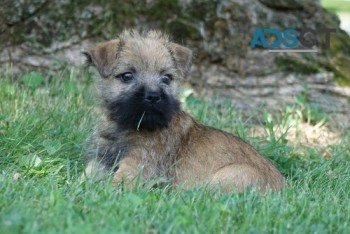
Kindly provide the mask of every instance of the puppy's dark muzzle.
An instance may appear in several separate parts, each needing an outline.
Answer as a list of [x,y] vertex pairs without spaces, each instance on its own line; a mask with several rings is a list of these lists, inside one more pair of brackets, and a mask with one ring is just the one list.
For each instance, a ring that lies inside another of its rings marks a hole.
[[151,104],[155,104],[161,101],[161,94],[160,92],[150,91],[145,93],[145,100],[146,102]]

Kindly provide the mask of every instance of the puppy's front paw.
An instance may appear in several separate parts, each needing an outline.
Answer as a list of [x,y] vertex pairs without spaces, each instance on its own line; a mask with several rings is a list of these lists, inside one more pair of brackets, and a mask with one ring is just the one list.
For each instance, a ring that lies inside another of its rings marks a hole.
[[129,159],[124,159],[120,164],[119,168],[115,174],[112,180],[112,183],[116,185],[121,184],[125,185],[129,188],[133,188],[134,187],[141,182],[143,173],[143,167],[139,167],[133,160]]

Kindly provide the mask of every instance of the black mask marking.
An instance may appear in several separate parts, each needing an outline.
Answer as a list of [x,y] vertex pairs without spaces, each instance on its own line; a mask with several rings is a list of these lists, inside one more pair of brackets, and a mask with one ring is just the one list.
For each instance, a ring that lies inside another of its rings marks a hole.
[[[153,103],[147,101],[146,96],[146,91],[144,87],[142,87],[136,91],[136,92],[122,100],[119,100],[105,103],[106,108],[110,111],[110,115],[114,121],[116,121],[121,128],[127,129],[131,129],[136,130],[139,125],[139,130],[149,130],[151,131],[168,127],[169,123],[176,112],[177,113],[180,109],[180,104],[178,100],[168,96],[163,90],[159,90],[160,101]],[[144,112],[144,116],[142,116]]]

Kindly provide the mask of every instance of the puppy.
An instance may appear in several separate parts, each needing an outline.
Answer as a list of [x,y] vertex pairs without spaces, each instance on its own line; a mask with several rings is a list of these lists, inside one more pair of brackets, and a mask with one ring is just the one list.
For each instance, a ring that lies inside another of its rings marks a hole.
[[158,180],[167,181],[174,185],[189,188],[204,184],[215,190],[219,189],[228,192],[243,192],[247,187],[252,187],[263,193],[269,188],[279,191],[284,185],[284,178],[272,163],[259,154],[254,148],[239,138],[226,132],[201,124],[188,114],[181,110],[179,99],[179,83],[187,76],[190,69],[192,54],[190,49],[174,43],[169,40],[168,36],[158,31],[151,31],[140,33],[133,31],[124,31],[118,38],[98,45],[85,53],[88,63],[95,67],[100,75],[97,85],[102,102],[100,119],[97,129],[90,138],[88,154],[89,162],[83,176],[90,176],[94,174],[101,176],[109,169],[114,170],[113,183],[118,184],[124,182],[133,187],[138,177],[143,182]]

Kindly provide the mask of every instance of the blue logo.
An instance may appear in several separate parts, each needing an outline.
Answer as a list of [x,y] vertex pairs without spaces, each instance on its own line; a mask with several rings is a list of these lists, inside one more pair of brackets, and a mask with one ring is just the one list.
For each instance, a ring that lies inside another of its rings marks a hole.
[[[257,28],[254,33],[253,37],[250,44],[250,48],[254,49],[258,46],[269,50],[269,52],[284,52],[288,51],[301,52],[319,52],[312,48],[315,46],[320,46],[317,40],[310,40],[310,36],[307,40],[306,36],[311,35],[315,38],[323,34],[325,43],[324,42],[323,48],[329,49],[330,45],[330,37],[331,33],[336,32],[336,29],[332,29],[326,28],[320,30],[304,29],[300,31],[293,29],[285,29],[282,33],[280,30],[273,28],[264,29],[260,28]],[[269,44],[267,38],[269,38],[274,35],[275,41]],[[301,45],[307,49],[295,49]],[[279,49],[283,44],[283,49]]]

